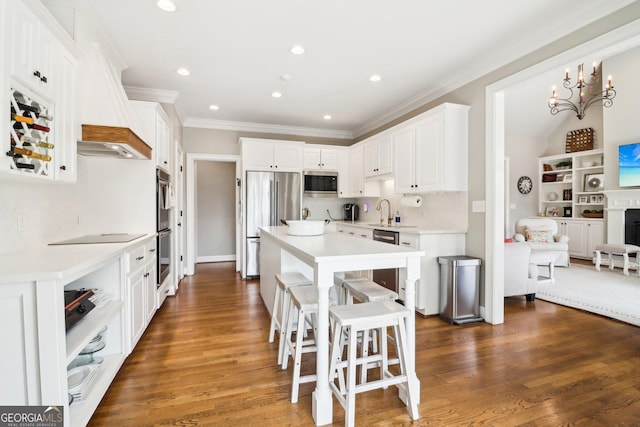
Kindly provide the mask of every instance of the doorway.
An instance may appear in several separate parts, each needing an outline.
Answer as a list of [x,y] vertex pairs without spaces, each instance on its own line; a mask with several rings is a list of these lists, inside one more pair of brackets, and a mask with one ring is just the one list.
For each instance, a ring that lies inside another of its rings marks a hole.
[[[226,221],[227,226],[231,225],[234,231],[236,271],[239,271],[240,262],[239,243],[240,238],[238,225],[240,220],[240,195],[238,183],[240,178],[240,155],[223,155],[196,153],[187,153],[186,169],[187,177],[187,185],[186,190],[187,202],[186,211],[187,215],[186,228],[186,260],[185,275],[193,275],[195,271],[195,265],[198,260],[198,241],[201,234],[199,229],[197,216],[198,210],[198,165],[202,165],[201,169],[205,170],[204,177],[211,169],[211,165],[216,162],[231,163],[235,173],[235,180],[228,183],[225,192],[233,192],[234,211]],[[210,261],[216,259],[203,259],[203,261]],[[210,226],[202,228],[210,230]]]
[[496,174],[487,174],[485,188],[488,209],[485,218],[486,241],[485,246],[486,269],[485,274],[486,292],[485,296],[486,312],[486,320],[493,324],[504,323],[504,227],[505,223],[504,206],[504,193],[505,175],[502,167],[505,155],[505,134],[504,130],[505,114],[505,91],[539,75],[561,67],[568,62],[574,62],[589,55],[605,59],[640,45],[640,22],[636,21],[576,47],[512,75],[486,87],[485,96],[486,155],[485,162],[486,170],[495,170]]

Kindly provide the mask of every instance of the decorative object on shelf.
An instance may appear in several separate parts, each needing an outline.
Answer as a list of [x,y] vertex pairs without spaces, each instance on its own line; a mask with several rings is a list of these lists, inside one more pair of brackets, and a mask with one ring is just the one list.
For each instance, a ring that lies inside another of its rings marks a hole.
[[580,204],[583,204],[588,203],[588,197],[586,196],[580,196],[578,200],[579,205]]
[[552,171],[553,169],[553,167],[549,164],[543,164],[543,169],[545,172],[548,171]]
[[567,201],[571,201],[572,199],[572,189],[564,189],[563,192],[563,200]]
[[556,182],[557,175],[555,174],[543,174],[542,179],[543,182]]
[[603,210],[586,210],[581,213],[582,217],[587,218],[603,218]]
[[567,174],[563,176],[563,182],[572,182],[572,174]]
[[571,217],[572,215],[572,207],[570,206],[565,206],[563,209],[563,217]]
[[600,173],[596,174],[585,174],[584,183],[584,192],[600,192],[604,190],[604,186],[603,182],[604,178],[604,173]]
[[532,179],[527,176],[523,176],[521,177],[520,177],[517,183],[517,187],[520,193],[523,194],[527,194],[531,192],[532,188]]
[[572,166],[572,162],[568,160],[564,160],[555,164],[555,169],[558,170],[563,170],[570,169]]
[[[552,94],[548,104],[551,114],[555,115],[562,111],[570,110],[575,112],[578,118],[582,121],[589,106],[601,101],[604,107],[611,107],[613,103],[616,93],[612,84],[612,77],[609,75],[605,90],[602,90],[600,74],[597,71],[596,65],[594,62],[590,82],[586,82],[583,70],[583,64],[578,65],[578,71],[577,82],[573,85],[569,74],[569,70],[566,70],[562,86],[570,91],[568,98],[558,98],[555,86],[552,89]],[[571,100],[577,95],[575,101]]]
[[597,198],[596,202],[599,203],[603,203],[604,201],[604,195],[597,195]]
[[593,204],[597,203],[598,199],[598,196],[596,195],[591,195],[589,198],[589,203],[593,203]]
[[567,153],[591,150],[593,149],[594,133],[596,132],[591,128],[585,128],[567,132],[566,136],[565,147],[565,152]]
[[545,215],[549,217],[558,217],[560,216],[560,212],[558,207],[547,207],[545,211]]
[[582,167],[592,167],[596,166],[596,162],[590,161],[582,161],[581,163]]
[[547,199],[550,201],[554,201],[558,200],[558,194],[555,192],[551,192],[547,194]]

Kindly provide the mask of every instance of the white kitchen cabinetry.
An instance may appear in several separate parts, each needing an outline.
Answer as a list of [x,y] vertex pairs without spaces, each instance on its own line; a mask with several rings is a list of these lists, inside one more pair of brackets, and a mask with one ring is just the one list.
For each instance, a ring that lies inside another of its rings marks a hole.
[[239,138],[242,145],[242,156],[243,170],[283,171],[284,172],[301,172],[303,169],[303,154],[304,142],[246,138]]
[[380,195],[380,186],[378,181],[369,181],[365,182],[364,177],[364,153],[363,144],[357,144],[349,149],[348,156],[348,186],[349,190],[347,195],[339,195],[342,197],[376,197]]
[[383,177],[389,175],[393,172],[393,141],[390,133],[386,133],[381,135],[377,135],[365,141],[363,145],[364,155],[364,178],[372,178]]
[[130,101],[132,107],[138,118],[138,122],[140,126],[140,135],[147,144],[153,148],[152,152],[156,162],[156,166],[163,169],[171,174],[173,173],[171,166],[171,133],[168,116],[160,104],[155,102],[139,101]]
[[455,104],[445,103],[391,129],[394,149],[393,153],[395,177],[395,193],[408,193],[442,191],[466,191],[468,186],[468,106]]
[[[129,314],[132,309],[127,279],[140,270],[151,272],[155,261],[155,236],[150,236],[143,240],[124,244],[101,244],[48,246],[36,247],[23,252],[4,254],[0,262],[0,321],[4,326],[0,330],[0,362],[4,368],[0,383],[0,401],[7,405],[58,405],[64,407],[64,427],[85,426],[88,422],[129,353],[130,333]],[[87,346],[100,333],[105,346],[94,353],[94,357],[102,359],[83,397],[69,404],[67,370],[79,363],[75,357],[82,355],[86,362]],[[94,301],[96,306],[67,330],[65,323],[65,290],[93,289],[99,298]],[[151,315],[145,301],[153,301],[155,280],[150,272],[148,276],[151,290],[147,300],[142,299],[141,321],[146,324]],[[38,260],[25,264],[24,260]]]
[[588,259],[592,259],[596,245],[604,243],[604,221],[600,219],[593,219],[589,220],[583,219],[578,219],[562,218],[555,221],[558,223],[558,233],[569,236],[568,250],[571,257]]
[[0,83],[3,95],[0,111],[11,120],[0,122],[0,134],[5,135],[3,152],[13,152],[12,156],[3,155],[0,161],[0,170],[24,176],[34,176],[65,181],[76,181],[76,176],[75,95],[75,73],[77,61],[81,54],[75,43],[40,2],[31,1],[6,0],[0,6],[0,32],[4,41],[5,64],[0,73]]
[[128,324],[129,331],[128,335],[127,352],[131,352],[146,329],[156,311],[156,284],[157,280],[156,247],[156,241],[155,236],[128,250],[126,255],[127,265],[127,290],[129,303]]
[[338,171],[338,155],[339,151],[337,149],[327,148],[316,148],[304,147],[304,157],[303,170],[319,170]]
[[[465,233],[443,233],[421,234],[406,233],[400,232],[400,245],[424,251],[425,255],[421,258],[420,271],[420,279],[416,284],[415,310],[423,315],[432,315],[440,313],[440,269],[438,261],[439,256],[465,255]],[[402,269],[399,280],[399,297],[404,300],[404,293],[406,277]]]
[[342,198],[346,197],[350,197],[351,192],[350,185],[350,150],[344,150],[338,158],[338,197]]
[[373,229],[355,226],[351,226],[343,223],[336,223],[336,231],[343,234],[367,239],[373,239]]

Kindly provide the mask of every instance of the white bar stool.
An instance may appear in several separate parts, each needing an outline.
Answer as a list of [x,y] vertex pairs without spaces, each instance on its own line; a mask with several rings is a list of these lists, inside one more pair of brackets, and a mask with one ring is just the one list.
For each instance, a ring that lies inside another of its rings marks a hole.
[[356,279],[346,279],[342,281],[345,303],[348,304],[352,303],[354,299],[361,302],[371,302],[389,300],[395,301],[398,297],[397,293],[378,284],[365,278],[358,278]]
[[299,272],[284,272],[275,275],[277,284],[275,292],[269,336],[269,343],[274,342],[275,335],[275,331],[278,330],[280,336],[279,340],[278,355],[278,364],[282,365],[282,355],[284,351],[285,330],[286,326],[285,321],[289,307],[290,297],[290,288],[298,286],[309,286],[314,283]]
[[[382,301],[330,307],[329,312],[333,327],[331,353],[329,374],[331,390],[345,410],[345,426],[350,427],[354,426],[355,420],[355,394],[394,385],[403,390],[407,398],[407,404],[410,417],[415,421],[419,418],[417,406],[419,390],[409,381],[406,370],[408,353],[409,349],[406,332],[406,319],[411,314],[409,310],[396,302],[388,301]],[[381,349],[380,354],[357,358],[357,338],[358,332],[362,332],[377,328],[380,333],[380,345]],[[393,327],[400,372],[396,375],[390,372],[388,368],[388,361],[386,331],[387,327]],[[358,364],[363,369],[367,370],[367,365],[372,362],[380,362],[380,379],[356,384],[356,371]],[[347,360],[343,362],[342,357],[347,331],[348,333],[348,351]],[[340,380],[339,385],[335,385],[335,378],[342,379],[345,367],[347,372],[346,386]]]
[[[316,318],[318,311],[318,293],[317,288],[313,287],[302,286],[300,287],[294,287],[289,290],[290,296],[290,306],[287,317],[285,320],[286,328],[286,342],[284,352],[282,356],[282,370],[287,369],[289,354],[293,359],[293,378],[291,396],[291,402],[295,404],[298,400],[299,385],[302,383],[313,382],[317,380],[317,375],[313,374],[300,377],[302,353],[317,352],[317,348],[315,340],[316,332]],[[313,332],[313,338],[303,339],[307,328],[307,316],[309,316],[309,322]],[[293,325],[294,312],[297,312],[297,322],[295,343],[292,338],[294,330]]]

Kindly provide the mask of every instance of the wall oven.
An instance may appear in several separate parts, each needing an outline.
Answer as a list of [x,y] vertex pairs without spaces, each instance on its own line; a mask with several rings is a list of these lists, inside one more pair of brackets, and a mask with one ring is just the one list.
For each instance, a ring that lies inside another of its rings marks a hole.
[[161,169],[157,169],[157,181],[156,185],[157,195],[156,213],[157,221],[157,243],[158,253],[157,260],[158,280],[157,287],[159,288],[164,281],[169,276],[171,269],[171,235],[170,222],[172,201],[170,175]]

